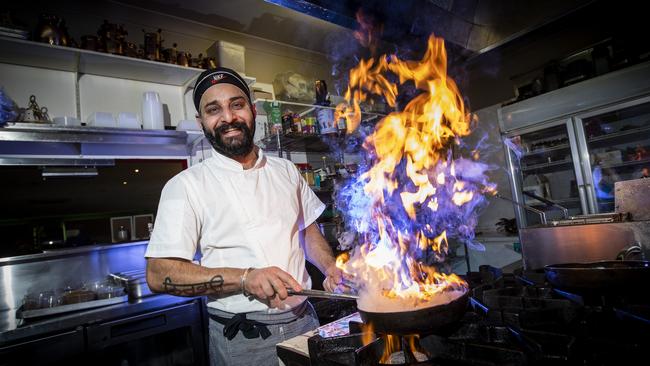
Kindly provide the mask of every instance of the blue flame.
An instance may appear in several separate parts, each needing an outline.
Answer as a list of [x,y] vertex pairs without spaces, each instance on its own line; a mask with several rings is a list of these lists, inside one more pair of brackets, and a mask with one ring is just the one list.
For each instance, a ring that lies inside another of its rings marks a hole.
[[[487,188],[495,188],[494,184],[490,183],[486,174],[490,167],[485,163],[462,157],[454,160],[450,151],[446,159],[439,161],[428,173],[431,182],[435,182],[437,176],[441,173],[446,177],[444,184],[438,184],[436,193],[417,207],[415,219],[411,219],[402,204],[400,192],[415,192],[416,188],[405,172],[406,159],[402,159],[395,170],[393,178],[398,182],[398,188],[391,193],[385,188],[383,192],[384,200],[383,204],[363,190],[368,181],[363,175],[371,168],[372,153],[364,149],[364,163],[359,168],[355,175],[349,178],[338,192],[336,199],[348,228],[355,231],[364,239],[360,242],[387,245],[395,245],[399,232],[404,238],[418,231],[431,240],[445,230],[448,238],[455,238],[466,243],[474,249],[483,250],[483,246],[475,240],[474,230],[477,224],[479,211],[486,206],[487,202],[481,193]],[[474,191],[472,199],[460,206],[454,203],[452,199],[456,191],[454,187],[456,182],[462,182],[464,191]],[[414,243],[409,244],[410,256],[416,259],[422,258],[425,253]],[[374,217],[383,217],[389,224],[385,229],[386,236],[381,236]],[[429,209],[429,203],[434,200],[438,203],[437,210]],[[442,252],[435,255],[438,261],[443,261],[446,253]]]

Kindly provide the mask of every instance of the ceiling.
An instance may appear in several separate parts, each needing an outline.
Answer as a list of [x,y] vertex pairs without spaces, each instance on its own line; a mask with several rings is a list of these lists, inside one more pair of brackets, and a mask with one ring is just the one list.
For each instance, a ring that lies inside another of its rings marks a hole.
[[175,0],[120,0],[122,2],[239,32],[327,54],[333,48],[331,43],[344,39],[359,27],[355,15],[360,11],[371,16],[377,23],[382,25],[382,39],[387,42],[398,44],[412,38],[417,39],[434,33],[470,53],[481,53],[584,6],[594,0],[425,0],[396,1],[392,0],[248,0],[228,1],[198,0],[182,2]]
[[333,35],[351,32],[339,25],[261,0],[216,1],[212,0],[195,0],[182,2],[177,0],[119,0],[118,2],[144,8],[236,32],[254,36],[318,52],[325,53],[325,44],[327,39]]

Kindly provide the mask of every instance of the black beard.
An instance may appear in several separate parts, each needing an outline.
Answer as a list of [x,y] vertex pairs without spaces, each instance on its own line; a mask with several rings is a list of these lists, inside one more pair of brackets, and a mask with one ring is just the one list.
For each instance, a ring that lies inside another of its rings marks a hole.
[[[254,146],[253,142],[255,126],[254,125],[252,131],[244,122],[233,122],[228,124],[225,124],[215,129],[214,133],[210,133],[209,131],[203,128],[206,137],[216,151],[228,157],[239,157],[244,156],[251,152]],[[239,140],[235,138],[230,138],[228,142],[223,139],[222,135],[226,133],[226,131],[233,128],[239,129],[243,135],[243,140]]]

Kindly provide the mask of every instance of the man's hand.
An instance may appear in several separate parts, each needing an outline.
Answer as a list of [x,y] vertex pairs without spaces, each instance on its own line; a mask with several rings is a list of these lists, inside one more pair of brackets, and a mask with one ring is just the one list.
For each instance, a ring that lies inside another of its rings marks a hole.
[[351,293],[355,291],[348,285],[351,283],[351,279],[341,270],[334,265],[331,265],[327,270],[325,274],[327,276],[323,282],[323,286],[326,291],[338,293]]
[[272,307],[276,307],[280,302],[288,297],[287,288],[291,288],[295,291],[302,291],[302,286],[288,273],[277,267],[267,267],[265,268],[253,269],[247,273],[244,284],[244,292],[250,295]]

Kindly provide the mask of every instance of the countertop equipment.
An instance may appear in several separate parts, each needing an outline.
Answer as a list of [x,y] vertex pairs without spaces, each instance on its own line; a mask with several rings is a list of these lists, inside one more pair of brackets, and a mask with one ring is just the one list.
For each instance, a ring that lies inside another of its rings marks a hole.
[[562,211],[562,219],[548,219],[546,212],[499,195],[497,197],[511,202],[527,210],[540,215],[541,224],[519,229],[524,268],[528,270],[541,269],[545,266],[566,263],[583,263],[621,259],[634,259],[633,254],[642,260],[650,248],[650,229],[647,221],[650,217],[647,210],[642,203],[647,201],[650,190],[650,180],[644,179],[616,182],[617,212],[570,216],[565,208],[550,200],[530,192],[522,192],[526,195]]
[[129,299],[133,300],[152,295],[152,293],[148,286],[146,279],[146,272],[145,268],[140,270],[136,270],[113,273],[109,275],[115,281],[123,285],[128,293]]

